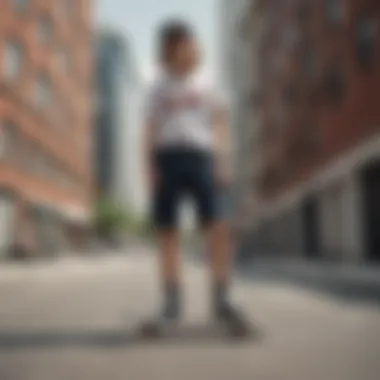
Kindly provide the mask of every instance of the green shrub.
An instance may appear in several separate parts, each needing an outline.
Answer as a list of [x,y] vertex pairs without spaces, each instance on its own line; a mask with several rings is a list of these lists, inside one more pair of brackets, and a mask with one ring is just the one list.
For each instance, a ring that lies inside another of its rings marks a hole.
[[108,199],[101,199],[97,204],[95,214],[96,215],[95,222],[97,228],[99,232],[108,234],[111,233],[124,233],[143,238],[150,238],[152,235],[152,231],[148,218],[138,218],[132,213],[115,202]]

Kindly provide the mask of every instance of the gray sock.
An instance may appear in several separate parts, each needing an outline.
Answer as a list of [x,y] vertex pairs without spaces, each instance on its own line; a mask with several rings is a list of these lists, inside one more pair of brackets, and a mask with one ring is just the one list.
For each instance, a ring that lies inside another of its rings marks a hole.
[[224,308],[228,301],[228,285],[227,281],[216,281],[213,286],[213,300],[215,311],[217,312]]
[[178,283],[174,282],[166,282],[164,285],[164,316],[169,317],[174,317],[178,316],[179,310],[179,306],[180,302],[179,297],[179,287]]

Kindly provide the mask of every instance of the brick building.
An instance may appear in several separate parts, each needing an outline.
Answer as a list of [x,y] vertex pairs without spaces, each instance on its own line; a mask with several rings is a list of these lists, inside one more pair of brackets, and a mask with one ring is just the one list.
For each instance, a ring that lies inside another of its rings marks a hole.
[[252,25],[257,17],[266,25],[261,35],[259,59],[260,101],[255,111],[262,116],[261,139],[258,148],[262,163],[258,181],[263,209],[259,231],[254,231],[256,246],[268,251],[289,253],[302,252],[311,257],[339,260],[358,261],[368,259],[379,259],[380,245],[378,226],[380,222],[380,209],[376,194],[380,189],[380,108],[378,103],[380,96],[380,3],[375,0],[293,0],[285,1],[263,0],[251,9],[250,18]]
[[0,186],[0,249],[4,251],[13,242],[22,242],[37,251],[57,249],[67,241],[69,226],[88,221],[90,209],[92,180],[91,175],[91,114],[92,60],[91,47],[92,25],[91,0],[5,0],[1,2],[0,23]]
[[258,69],[259,57],[259,49],[261,45],[261,37],[263,24],[256,9],[259,5],[260,0],[219,0],[220,61],[221,75],[230,98],[232,107],[230,118],[231,137],[233,141],[234,151],[234,170],[231,208],[234,212],[231,219],[233,226],[234,235],[237,240],[237,249],[241,254],[250,253],[251,230],[255,230],[260,221],[260,210],[261,206],[258,183],[255,179],[259,175],[261,163],[259,146],[260,142],[261,116],[256,107],[257,93],[260,82]]

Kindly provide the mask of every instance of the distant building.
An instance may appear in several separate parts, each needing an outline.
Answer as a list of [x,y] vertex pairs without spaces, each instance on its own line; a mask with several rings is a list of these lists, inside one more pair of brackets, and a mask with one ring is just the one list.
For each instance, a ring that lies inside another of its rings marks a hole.
[[145,172],[143,156],[143,124],[144,120],[143,116],[144,92],[136,71],[134,74],[135,78],[134,87],[130,95],[128,103],[128,120],[126,148],[127,158],[127,169],[124,173],[124,185],[120,190],[119,198],[124,199],[124,203],[128,204],[131,211],[137,217],[145,216],[147,212],[147,189],[145,181]]
[[117,180],[117,173],[118,169],[117,162],[120,158],[120,154],[117,143],[120,138],[120,133],[126,125],[126,106],[128,77],[128,49],[124,37],[111,31],[97,31],[95,38],[95,74],[96,79],[95,128],[96,163],[95,167],[96,177],[96,183],[98,190],[102,195],[111,196],[115,195]]
[[109,29],[101,29],[95,34],[96,78],[96,93],[95,116],[96,131],[95,136],[95,166],[97,190],[99,196],[114,200],[123,206],[137,212],[140,200],[141,190],[140,166],[138,153],[140,123],[139,116],[140,99],[139,80],[132,55],[131,48],[123,35],[117,31]]
[[329,260],[342,260],[355,262],[380,259],[379,209],[380,173],[380,109],[378,102],[380,95],[380,3],[375,0],[274,1],[262,0],[250,15],[253,25],[258,16],[265,25],[260,44],[259,65],[261,102],[258,108],[263,117],[261,140],[262,167],[261,176],[257,179],[263,206],[261,228],[256,234],[257,249],[292,255],[298,254]]
[[232,108],[231,117],[231,129],[234,147],[234,171],[235,175],[234,182],[234,193],[236,217],[236,226],[238,230],[246,230],[256,223],[259,204],[254,179],[259,168],[260,160],[258,145],[260,118],[256,105],[259,82],[258,64],[258,52],[261,23],[259,19],[253,21],[253,9],[259,1],[243,0],[220,0],[220,35],[222,76],[231,97]]
[[92,57],[91,41],[92,29],[92,2],[87,0],[48,2],[14,1],[1,2],[0,23],[0,220],[0,250],[4,255],[15,243],[27,246],[29,252],[50,254],[62,248],[72,236],[68,232],[75,225],[89,222],[92,195],[91,160],[91,125]]

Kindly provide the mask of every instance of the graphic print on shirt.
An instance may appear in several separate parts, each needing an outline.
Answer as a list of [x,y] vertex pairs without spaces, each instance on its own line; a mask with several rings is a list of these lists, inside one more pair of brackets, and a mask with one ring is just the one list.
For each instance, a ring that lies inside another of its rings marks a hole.
[[221,104],[221,96],[213,87],[195,80],[176,81],[166,77],[160,80],[151,90],[148,98],[147,109],[148,115],[153,119],[157,129],[156,139],[156,143],[161,146],[170,146],[183,145],[205,149],[212,149],[213,142],[213,138],[211,130],[211,116],[214,110],[215,105]]
[[192,141],[196,140],[199,133],[197,131],[205,122],[202,116],[204,111],[202,94],[186,89],[181,89],[178,91],[168,91],[162,98],[161,102],[163,112],[163,116],[167,121],[163,123],[162,130],[162,135],[164,140],[169,141],[176,142],[187,145],[192,143]]
[[194,110],[202,106],[202,95],[194,92],[190,92],[188,93],[180,94],[176,96],[171,95],[167,95],[163,98],[162,103],[164,109],[168,112],[184,112]]

